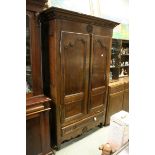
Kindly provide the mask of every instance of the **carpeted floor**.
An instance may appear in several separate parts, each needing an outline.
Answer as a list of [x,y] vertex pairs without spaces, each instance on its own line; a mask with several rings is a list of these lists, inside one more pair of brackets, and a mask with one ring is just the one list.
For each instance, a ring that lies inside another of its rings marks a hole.
[[100,128],[98,127],[84,134],[79,137],[64,143],[61,145],[61,149],[60,150],[55,152],[56,155],[101,155],[101,151],[98,149],[100,145],[105,144],[107,141],[109,129],[109,126]]

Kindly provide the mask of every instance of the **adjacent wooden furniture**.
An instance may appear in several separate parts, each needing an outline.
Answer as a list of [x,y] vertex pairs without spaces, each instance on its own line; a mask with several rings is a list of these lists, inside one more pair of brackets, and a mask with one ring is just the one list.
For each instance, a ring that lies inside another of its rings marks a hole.
[[111,56],[110,73],[110,79],[113,80],[119,79],[119,77],[122,77],[129,76],[129,40],[116,39],[112,39],[112,45]]
[[40,28],[38,20],[38,12],[39,12],[43,9],[45,1],[43,0],[27,0],[26,3],[26,88],[26,141],[26,154],[29,155],[43,155],[52,154],[52,151],[50,147],[50,141],[49,122],[50,100],[49,98],[44,96],[43,93],[42,86],[41,65],[41,58],[40,37]]
[[49,121],[50,99],[44,96],[38,96],[34,97],[27,99],[26,114],[26,154],[29,155],[43,155],[48,154],[46,153],[52,154],[50,146],[50,142],[49,127]]
[[110,83],[108,89],[108,98],[107,103],[108,101],[107,105],[106,118],[105,125],[109,125],[110,121],[110,116],[122,110],[124,110],[128,112],[129,112],[129,82],[128,77],[124,77],[126,78],[120,78],[118,81]]
[[110,116],[122,110],[128,111],[129,113],[129,40],[116,39],[112,39],[111,59],[110,70],[110,83],[108,89],[108,95],[106,117],[105,125],[108,125],[110,122]]
[[[68,140],[77,136],[98,125],[104,124],[105,116],[107,91],[109,79],[110,54],[111,46],[111,40],[113,29],[118,23],[74,12],[53,7],[41,13],[40,19],[42,24],[42,41],[43,71],[44,93],[52,99],[53,104],[51,118],[55,125],[55,128],[51,127],[51,133],[56,136],[54,142],[58,148],[63,141]],[[53,138],[51,138],[52,142]]]
[[123,110],[127,111],[128,113],[129,111],[129,82],[125,82],[124,85],[124,93],[123,100],[124,98],[123,105]]

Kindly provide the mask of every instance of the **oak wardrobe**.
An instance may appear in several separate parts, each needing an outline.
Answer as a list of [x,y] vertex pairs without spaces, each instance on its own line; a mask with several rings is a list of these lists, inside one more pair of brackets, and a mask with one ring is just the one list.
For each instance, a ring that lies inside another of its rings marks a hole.
[[51,128],[51,134],[55,135],[55,139],[51,139],[57,146],[59,149],[61,143],[66,140],[68,140],[77,136],[99,125],[102,126],[105,120],[105,114],[107,99],[107,91],[109,80],[109,70],[111,45],[113,28],[119,24],[114,22],[95,17],[61,9],[59,8],[52,7],[41,13],[40,17],[42,33],[42,64],[44,93],[52,99],[52,105],[50,118],[52,123]]

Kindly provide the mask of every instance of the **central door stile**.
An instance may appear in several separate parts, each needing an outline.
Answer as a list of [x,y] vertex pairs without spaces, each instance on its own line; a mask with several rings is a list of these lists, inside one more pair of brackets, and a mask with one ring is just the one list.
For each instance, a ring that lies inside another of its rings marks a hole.
[[90,37],[90,47],[89,62],[89,72],[88,76],[89,74],[88,88],[88,100],[87,109],[87,113],[89,113],[91,108],[91,93],[92,85],[91,87],[92,74],[93,71],[92,68],[93,61],[92,63],[93,59],[93,35],[91,32]]
[[60,109],[60,119],[61,123],[64,123],[65,116],[64,115],[64,95],[65,97],[64,91],[65,93],[64,88],[65,86],[63,81],[65,80],[64,77],[65,79],[64,74],[64,63],[63,56],[64,58],[64,53],[62,48],[63,48],[62,44],[63,40],[63,35],[62,37],[63,31],[61,31],[60,46],[60,68],[61,72],[60,70],[61,76],[60,74],[61,78],[60,84],[61,82],[60,86],[62,87],[60,87],[61,93],[60,98],[61,98],[59,106],[61,107],[59,107]]

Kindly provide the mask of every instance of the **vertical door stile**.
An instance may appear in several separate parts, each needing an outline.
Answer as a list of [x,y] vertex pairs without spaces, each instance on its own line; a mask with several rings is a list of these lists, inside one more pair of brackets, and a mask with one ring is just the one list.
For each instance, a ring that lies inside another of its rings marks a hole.
[[89,67],[89,52],[88,48],[89,44],[88,45],[86,40],[83,41],[85,41],[84,46],[85,46],[84,50],[85,48],[84,59],[84,70],[83,71],[84,77],[83,81],[84,80],[85,93],[84,98],[84,103],[86,103],[82,106],[84,106],[83,109],[83,113],[86,114],[87,114],[87,104],[86,104],[88,100],[88,94],[87,96],[88,92],[88,84],[89,80],[88,82],[89,76],[89,69],[88,71]]
[[65,80],[64,73],[64,58],[63,60],[64,56],[64,52],[61,52],[64,50],[61,48],[64,48],[64,46],[62,46],[63,41],[63,37],[62,33],[63,33],[61,30],[60,39],[60,66],[61,80],[61,88],[60,86],[61,93],[61,97],[59,98],[61,98],[59,106],[60,112],[60,120],[62,124],[64,121],[64,116],[65,118],[64,113],[64,109],[63,111],[64,107],[64,102],[63,102],[65,94],[63,93],[65,93],[64,89],[65,87],[65,83],[63,81]]
[[90,34],[90,52],[89,61],[90,59],[89,66],[89,81],[88,88],[89,86],[88,91],[88,101],[87,110],[89,114],[91,107],[91,91],[92,87],[91,83],[92,79],[92,75],[93,69],[92,71],[93,59],[93,34]]

